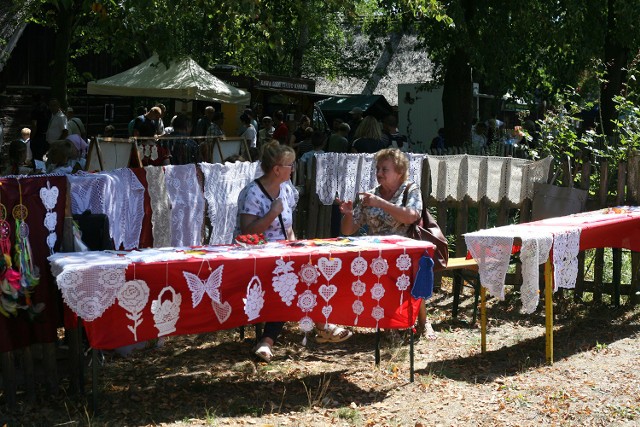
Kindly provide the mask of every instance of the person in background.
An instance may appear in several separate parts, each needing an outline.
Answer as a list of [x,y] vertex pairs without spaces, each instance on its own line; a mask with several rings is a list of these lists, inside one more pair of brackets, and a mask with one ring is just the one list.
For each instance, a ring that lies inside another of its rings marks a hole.
[[103,133],[103,137],[114,137],[115,133],[115,127],[112,125],[107,125],[104,130]]
[[[290,182],[293,169],[295,165],[295,151],[290,146],[281,144],[274,140],[263,145],[261,155],[261,167],[264,173],[261,177],[249,183],[240,193],[238,199],[238,212],[234,236],[246,234],[264,234],[266,241],[295,240],[293,229],[293,215],[298,197],[297,191]],[[284,322],[267,322],[257,344],[253,350],[255,355],[268,363],[273,357],[272,348],[284,326]],[[352,334],[349,330],[333,325],[328,325],[326,329],[318,329],[316,340],[320,342],[337,342],[347,340]]]
[[273,138],[273,134],[275,130],[273,126],[273,122],[272,118],[268,116],[264,116],[262,119],[262,125],[258,133],[258,139],[257,143],[259,148],[265,143]]
[[165,105],[161,103],[156,103],[155,107],[159,108],[161,113],[159,117],[155,119],[156,129],[156,135],[161,136],[165,134],[165,127],[163,122],[163,118],[166,114],[167,109]]
[[341,124],[345,122],[344,121],[342,118],[337,117],[332,120],[332,125],[331,129],[332,133],[337,133]]
[[60,105],[57,99],[54,98],[49,101],[49,109],[51,113],[51,119],[50,119],[46,134],[46,138],[49,145],[55,141],[65,139],[68,134],[67,119],[65,115],[61,110]]
[[326,133],[319,131],[314,131],[311,137],[312,150],[307,152],[300,156],[300,162],[305,164],[306,174],[308,178],[311,174],[312,164],[312,160],[315,155],[324,153],[324,148],[326,144],[327,140]]
[[[339,207],[342,214],[341,231],[344,235],[351,235],[358,231],[362,226],[368,225],[368,235],[406,235],[409,226],[420,218],[423,204],[420,187],[408,179],[409,161],[406,155],[396,148],[388,148],[379,151],[375,154],[377,186],[369,191],[358,194],[360,202],[356,207],[352,200],[338,200]],[[427,320],[426,309],[423,301],[418,316],[418,331],[427,333],[428,338],[435,339],[435,334],[431,325]],[[404,193],[408,187],[406,202],[403,204]]]
[[437,136],[433,138],[430,147],[431,150],[435,150],[435,153],[440,154],[444,154],[445,146],[445,130],[444,128],[440,128],[439,127]]
[[275,129],[273,133],[273,139],[274,139],[280,142],[280,144],[286,144],[288,140],[289,136],[289,130],[284,120],[286,115],[279,109],[274,115],[274,121]]
[[289,140],[289,145],[295,148],[305,139],[307,133],[307,129],[310,127],[311,123],[309,117],[305,115],[302,115],[297,125],[296,129],[290,137]]
[[257,131],[252,122],[251,117],[247,113],[243,113],[240,117],[240,120],[245,130],[239,136],[243,138],[247,141],[249,147],[257,148]]
[[406,136],[401,135],[397,127],[397,119],[394,114],[389,114],[383,119],[382,135],[381,139],[385,147],[390,148],[397,148],[404,152],[409,151],[409,146]]
[[313,127],[307,127],[303,135],[303,139],[297,143],[293,146],[296,151],[298,157],[300,157],[308,152],[313,151],[312,136],[314,132]]
[[34,169],[27,164],[27,146],[20,140],[13,140],[9,146],[8,153],[7,165],[2,172],[2,176],[11,175],[24,175],[33,173]]
[[21,131],[21,137],[20,141],[26,146],[26,150],[27,155],[26,159],[26,163],[31,163],[33,159],[33,156],[31,148],[31,130],[28,128],[22,128]]
[[364,113],[361,107],[355,107],[349,112],[352,117],[348,124],[349,124],[351,131],[348,138],[350,142],[353,142],[356,137],[355,134],[356,130],[364,119],[363,116]]
[[328,141],[327,148],[327,152],[346,153],[351,152],[351,144],[349,143],[348,136],[351,130],[348,124],[343,122],[338,126],[338,130],[330,136]]
[[225,135],[222,129],[223,124],[224,120],[224,113],[216,111],[212,118],[212,122],[207,130],[206,137],[224,137]]
[[178,114],[172,121],[174,131],[171,135],[177,138],[170,141],[171,147],[171,164],[176,165],[181,165],[200,162],[200,148],[198,143],[189,137],[191,129],[189,118],[183,114]]
[[207,106],[204,110],[204,115],[200,118],[198,120],[195,127],[194,136],[207,136],[207,131],[212,122],[215,112],[214,106]]
[[160,117],[162,113],[159,107],[152,107],[147,113],[136,118],[135,121],[133,131],[133,136],[137,138],[141,137],[148,138],[155,137],[157,130],[157,121]]
[[482,155],[486,154],[487,144],[486,133],[487,135],[487,125],[483,122],[477,122],[473,128],[472,136],[471,138],[472,154],[478,155]]
[[375,153],[381,149],[386,148],[381,140],[382,134],[379,123],[374,116],[368,116],[363,119],[354,135],[355,140],[353,141],[352,152],[357,153]]
[[135,117],[129,122],[128,127],[128,135],[130,136],[134,136],[134,128],[136,120],[138,117],[143,116],[147,114],[147,108],[144,106],[139,106],[136,110],[136,117]]
[[74,115],[74,111],[72,107],[68,107],[66,111],[67,123],[68,132],[71,136],[71,134],[76,134],[80,135],[84,139],[86,139],[86,129],[83,123],[80,118],[79,118]]
[[41,95],[37,94],[33,96],[34,102],[34,107],[31,113],[31,128],[32,132],[31,137],[31,147],[33,158],[37,160],[41,160],[48,149],[48,144],[46,135],[51,114],[46,104],[42,99]]

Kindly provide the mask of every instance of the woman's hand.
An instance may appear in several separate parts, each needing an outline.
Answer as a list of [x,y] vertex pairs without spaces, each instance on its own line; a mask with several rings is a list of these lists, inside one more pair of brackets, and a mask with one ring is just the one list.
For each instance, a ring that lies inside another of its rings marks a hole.
[[272,203],[271,205],[270,212],[274,213],[276,216],[281,214],[283,212],[284,208],[283,202],[281,198],[276,198]]
[[353,215],[353,201],[350,200],[342,201],[338,199],[337,202],[339,203],[339,207],[340,211],[343,215]]
[[381,207],[384,200],[372,193],[367,192],[363,192],[361,193],[357,193],[360,195],[361,199],[362,206],[367,207]]

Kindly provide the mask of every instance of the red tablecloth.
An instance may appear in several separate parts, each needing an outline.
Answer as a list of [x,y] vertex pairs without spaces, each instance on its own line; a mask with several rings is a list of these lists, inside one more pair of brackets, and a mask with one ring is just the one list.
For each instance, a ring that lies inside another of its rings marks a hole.
[[609,208],[567,216],[547,219],[518,225],[524,227],[535,227],[539,226],[550,227],[557,227],[559,230],[577,228],[581,229],[580,238],[580,250],[599,248],[622,248],[640,252],[640,207],[621,206],[621,207]]
[[[147,263],[136,262],[126,267],[126,281],[143,280],[149,288],[148,301],[139,313],[139,323],[133,334],[134,320],[132,314],[116,302],[94,321],[84,323],[89,341],[94,348],[110,349],[166,335],[192,334],[232,328],[248,324],[269,321],[298,321],[306,315],[298,304],[298,297],[307,289],[311,290],[317,304],[308,315],[313,321],[365,327],[404,328],[413,326],[420,302],[410,296],[411,286],[401,292],[397,285],[398,278],[405,272],[413,284],[420,257],[433,252],[431,243],[394,237],[380,239],[380,243],[368,243],[366,247],[330,246],[316,245],[312,242],[306,242],[306,247],[287,246],[282,254],[264,253],[257,251],[240,251],[212,259],[190,258],[185,260]],[[202,299],[196,304],[184,272],[196,275],[203,283],[223,265],[221,282],[218,288],[219,301],[216,305],[207,293],[201,293]],[[299,280],[295,287],[295,296],[290,299],[290,306],[274,288],[273,284],[277,262],[292,262],[291,269]],[[153,307],[179,300],[179,318],[173,327],[159,324],[158,310],[154,319]],[[264,305],[256,318],[250,319],[244,300],[248,298],[248,287],[257,283],[264,293]],[[307,286],[301,279],[300,268],[309,262],[318,269],[317,282]],[[365,273],[358,277],[352,274],[351,263],[359,255],[369,264]],[[388,267],[387,273],[379,277],[372,272],[372,261],[377,258],[385,259]],[[398,257],[406,253],[411,259],[411,267],[403,272],[396,264]],[[359,299],[354,293],[352,284],[359,278],[367,287]],[[330,280],[322,272],[332,270],[320,268],[319,264],[336,266],[340,263],[341,267]],[[384,290],[378,304],[371,291],[378,282]],[[372,315],[375,306],[384,310],[384,315],[378,322]],[[358,298],[362,303],[362,313],[356,316],[353,307]],[[332,293],[330,285],[335,285],[335,294]]]

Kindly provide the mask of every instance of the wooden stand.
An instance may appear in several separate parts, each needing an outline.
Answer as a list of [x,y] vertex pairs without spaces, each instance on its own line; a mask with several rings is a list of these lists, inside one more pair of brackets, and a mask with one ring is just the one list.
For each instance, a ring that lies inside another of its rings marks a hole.
[[90,172],[110,170],[127,167],[141,167],[142,163],[138,152],[135,138],[124,139],[126,138],[104,138],[98,137],[90,141],[85,170]]

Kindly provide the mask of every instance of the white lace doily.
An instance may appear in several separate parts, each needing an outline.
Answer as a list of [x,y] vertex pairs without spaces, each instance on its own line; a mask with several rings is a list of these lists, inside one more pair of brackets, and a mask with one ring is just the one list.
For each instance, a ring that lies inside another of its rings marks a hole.
[[299,281],[299,277],[295,274],[293,265],[294,261],[285,262],[282,258],[276,260],[276,267],[273,272],[272,286],[275,292],[277,292],[281,299],[287,306],[291,306],[293,301],[296,296],[296,287]]
[[57,224],[57,213],[53,211],[58,201],[59,191],[56,186],[51,187],[49,180],[47,180],[47,187],[41,188],[39,194],[42,202],[47,212],[44,219],[44,226],[49,232],[46,238],[46,241],[49,248],[50,254],[54,254],[54,248],[57,238],[55,231]]
[[115,303],[117,290],[125,284],[125,271],[130,262],[111,254],[100,252],[79,252],[77,253],[58,253],[47,257],[51,265],[51,271],[56,279],[56,283],[62,294],[65,303],[79,316],[86,321],[92,321],[98,318],[110,307]]
[[194,164],[180,165],[165,166],[165,183],[172,207],[171,216],[171,233],[172,237],[171,246],[177,247],[184,246],[198,246],[202,244],[202,230],[204,215],[204,197],[199,183],[197,179],[197,173],[195,163]]
[[125,282],[125,284],[118,289],[117,294],[118,304],[129,313],[125,316],[129,319],[133,321],[133,325],[128,325],[127,327],[132,333],[134,337],[134,341],[138,341],[137,336],[137,328],[143,321],[142,316],[142,312],[148,302],[150,290],[145,281],[141,280],[132,280]]
[[265,292],[262,288],[261,282],[258,276],[253,276],[247,286],[247,291],[246,298],[243,298],[245,315],[246,314],[249,321],[252,321],[259,317],[265,301],[264,296]]
[[153,244],[154,247],[167,247],[171,246],[171,206],[166,188],[164,171],[163,167],[155,166],[149,166],[145,168],[151,208],[151,217]]
[[224,263],[210,273],[206,280],[201,280],[197,275],[184,271],[182,272],[192,296],[192,304],[193,308],[197,307],[200,303],[205,293],[210,297],[213,302],[221,303],[220,289],[223,273]]
[[[180,307],[182,300],[181,296],[172,286],[168,285],[162,289],[162,290],[156,299],[152,302],[151,311],[154,317],[154,322],[158,332],[158,337],[164,336],[172,333],[176,331],[176,325],[180,315]],[[165,295],[169,295],[168,299]]]
[[241,190],[250,182],[263,174],[258,162],[238,162],[221,164],[200,163],[199,165],[204,177],[204,197],[207,202],[207,212],[212,228],[209,244],[229,244],[233,242],[233,232],[236,222],[238,197]]

